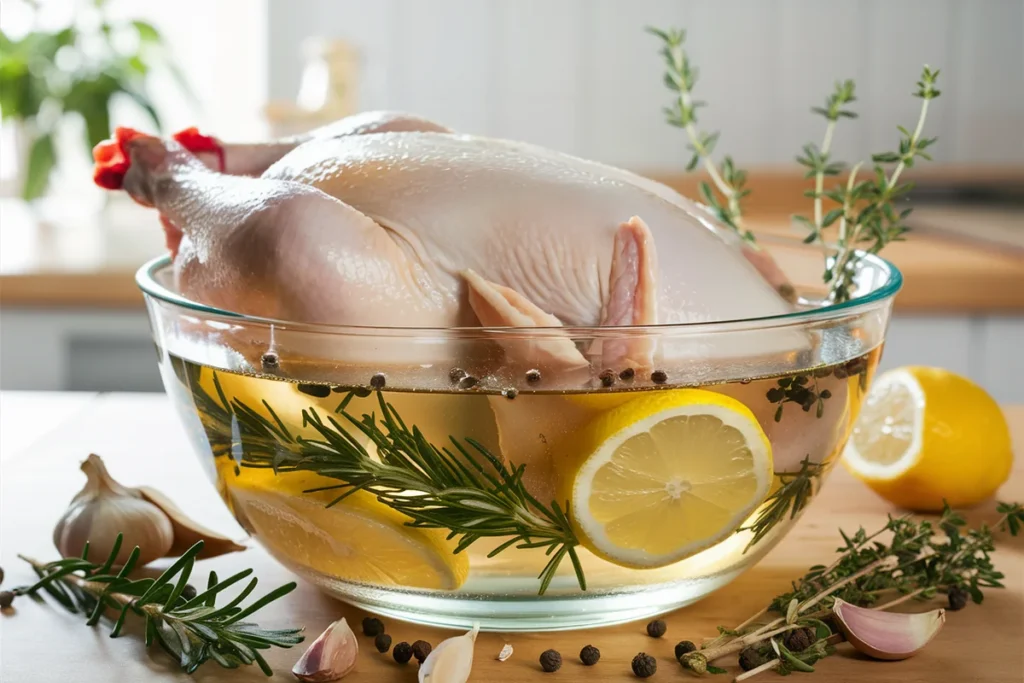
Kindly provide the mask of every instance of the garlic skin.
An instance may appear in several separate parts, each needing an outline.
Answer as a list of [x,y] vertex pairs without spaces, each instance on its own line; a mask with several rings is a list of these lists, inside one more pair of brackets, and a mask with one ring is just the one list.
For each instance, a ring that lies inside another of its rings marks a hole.
[[173,544],[165,555],[170,556],[180,556],[201,539],[204,543],[203,549],[197,554],[197,559],[205,559],[232,552],[243,551],[246,547],[208,529],[191,519],[166,496],[152,487],[142,486],[131,490],[140,494],[143,499],[159,508],[169,519],[173,532]]
[[303,683],[325,683],[342,678],[355,668],[359,649],[358,642],[355,635],[347,623],[346,619],[334,622],[313,642],[294,666],[291,672]]
[[507,661],[513,655],[514,649],[510,643],[505,643],[501,650],[497,656],[497,660],[501,662]]
[[80,467],[87,477],[86,485],[73,499],[54,529],[53,540],[62,557],[80,556],[88,540],[91,557],[106,557],[112,552],[117,535],[123,533],[123,540],[113,565],[122,566],[136,545],[141,549],[137,564],[141,566],[166,554],[173,544],[174,534],[170,519],[156,506],[143,499],[140,494],[120,484],[110,476],[99,456],[92,453]]
[[945,623],[945,610],[939,609],[922,613],[896,613],[858,607],[837,598],[832,610],[841,631],[848,641],[860,652],[876,659],[894,661],[909,658],[925,647],[935,636]]
[[475,624],[473,629],[465,634],[446,639],[437,645],[420,667],[418,674],[418,683],[466,683],[470,676],[473,660],[475,640],[479,632],[479,627]]

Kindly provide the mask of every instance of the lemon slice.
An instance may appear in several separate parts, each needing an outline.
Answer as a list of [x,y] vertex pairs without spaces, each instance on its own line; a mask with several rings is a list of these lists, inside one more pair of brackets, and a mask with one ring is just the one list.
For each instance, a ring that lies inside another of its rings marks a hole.
[[337,496],[338,491],[301,493],[306,489],[338,482],[305,473],[291,473],[275,476],[271,470],[250,470],[239,479],[229,482],[228,488],[233,509],[240,522],[274,555],[284,563],[307,567],[325,575],[352,582],[412,588],[451,590],[460,587],[469,573],[469,561],[466,553],[454,554],[455,542],[446,539],[447,530],[406,527],[408,518],[382,504],[371,494],[360,491],[328,509],[327,504]]
[[563,491],[570,501],[571,519],[584,545],[599,556],[622,566],[649,568],[671,564],[711,546],[730,535],[767,496],[772,480],[771,446],[751,411],[731,397],[703,390],[683,389],[651,393],[623,404],[598,417],[572,441],[578,455],[563,462]]
[[844,453],[843,461],[849,470],[890,502],[915,511],[940,511],[945,499],[951,506],[969,506],[982,501],[994,493],[1010,474],[1012,458],[1009,430],[998,404],[979,387],[963,377],[942,369],[911,366],[889,371],[876,379],[865,401]]

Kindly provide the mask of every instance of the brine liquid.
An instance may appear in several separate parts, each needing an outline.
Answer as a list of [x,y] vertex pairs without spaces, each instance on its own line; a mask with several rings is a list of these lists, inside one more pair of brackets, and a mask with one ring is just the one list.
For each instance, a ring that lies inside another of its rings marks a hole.
[[[542,550],[509,549],[487,557],[505,538],[482,538],[459,555],[444,530],[407,528],[407,519],[363,491],[328,509],[339,490],[308,491],[337,485],[339,480],[306,472],[282,472],[249,466],[246,441],[231,415],[240,403],[291,436],[316,437],[302,419],[303,411],[313,409],[326,420],[353,388],[290,381],[273,376],[237,374],[199,365],[170,355],[165,364],[165,382],[220,493],[240,523],[282,563],[345,596],[359,590],[445,591],[452,595],[537,599],[538,575],[549,559]],[[587,419],[636,395],[641,390],[616,377],[611,385],[574,393],[545,393],[526,381],[517,392],[494,393],[456,381],[448,391],[417,391],[386,385],[381,392],[409,427],[415,424],[432,444],[446,447],[450,438],[473,439],[495,454],[527,465],[524,481],[537,500],[553,500],[561,473],[555,444],[567,443]],[[777,487],[786,473],[798,472],[805,458],[827,471],[844,446],[880,353],[876,351],[840,365],[789,376],[701,386],[737,399],[751,410],[771,442]],[[590,595],[643,586],[673,586],[710,577],[730,577],[765,553],[792,522],[788,515],[750,550],[751,531],[739,531],[710,548],[667,567],[641,570],[619,566],[578,548]],[[570,562],[564,561],[548,592],[549,597],[581,594]],[[346,405],[348,414],[380,413],[377,393],[364,390]],[[372,450],[363,435],[340,419],[339,425]],[[647,383],[642,391],[668,391],[679,387]]]

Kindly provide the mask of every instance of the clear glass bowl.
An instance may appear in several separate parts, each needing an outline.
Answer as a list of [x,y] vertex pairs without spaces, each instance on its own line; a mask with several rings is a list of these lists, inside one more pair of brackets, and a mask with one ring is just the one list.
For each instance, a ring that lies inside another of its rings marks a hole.
[[[574,435],[600,413],[636,398],[690,386],[727,395],[748,406],[772,445],[775,492],[803,468],[809,468],[814,493],[842,450],[877,366],[893,301],[902,281],[897,269],[879,257],[865,256],[857,272],[855,298],[839,305],[824,305],[818,289],[798,286],[800,310],[786,315],[728,322],[624,328],[471,328],[449,329],[342,327],[253,318],[188,301],[175,292],[169,258],[158,258],[141,268],[136,278],[145,295],[163,380],[197,453],[233,515],[277,560],[330,594],[371,611],[425,624],[513,631],[588,627],[643,618],[694,602],[727,583],[756,562],[793,526],[791,514],[760,525],[761,537],[745,527],[767,519],[772,500],[764,501],[736,532],[707,549],[662,568],[634,569],[602,559],[581,545],[574,548],[587,586],[582,590],[572,563],[566,555],[542,595],[538,578],[550,559],[544,548],[496,550],[510,537],[483,537],[456,553],[460,537],[450,538],[447,529],[408,527],[410,518],[363,490],[330,507],[349,477],[330,460],[338,446],[381,465],[375,441],[346,417],[381,416],[381,397],[431,444],[455,452],[450,436],[467,448],[462,462],[492,467],[470,443],[526,466],[519,484],[540,501],[557,499],[567,476],[561,452],[572,447]],[[610,378],[602,367],[539,376],[505,358],[528,358],[569,337],[582,351],[641,338],[655,345],[659,374],[616,368]],[[779,243],[790,254],[803,247]]]

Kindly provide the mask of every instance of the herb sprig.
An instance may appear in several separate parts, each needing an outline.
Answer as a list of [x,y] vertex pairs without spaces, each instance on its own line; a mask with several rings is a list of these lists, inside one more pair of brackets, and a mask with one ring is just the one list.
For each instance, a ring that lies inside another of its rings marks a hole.
[[[347,408],[353,397],[370,395],[354,389],[345,395],[333,415],[324,416],[311,407],[302,412],[302,425],[315,431],[314,439],[292,433],[266,400],[262,403],[268,417],[236,398],[229,403],[214,372],[213,383],[221,402],[206,396],[197,404],[205,419],[235,425],[237,437],[242,467],[271,468],[278,473],[306,471],[337,480],[338,484],[307,491],[339,490],[339,495],[329,506],[360,490],[373,494],[381,503],[409,517],[410,527],[446,529],[449,539],[459,539],[453,552],[460,553],[482,538],[506,538],[488,554],[490,558],[508,549],[544,549],[550,559],[539,575],[539,594],[545,593],[564,559],[569,558],[581,589],[586,589],[586,580],[576,549],[579,542],[563,508],[556,500],[546,506],[529,493],[522,480],[526,465],[505,464],[476,440],[450,438],[450,448],[430,443],[416,425],[407,425],[378,390],[379,414],[352,415]],[[353,434],[362,434],[376,449],[376,460]],[[197,382],[191,386],[195,393],[203,391]]]
[[259,651],[273,647],[289,648],[303,641],[300,629],[270,630],[242,620],[296,588],[295,582],[281,586],[243,608],[242,603],[255,589],[258,579],[252,578],[238,595],[224,606],[216,607],[217,594],[249,577],[253,569],[243,570],[222,581],[211,570],[206,590],[188,599],[184,593],[203,542],[199,541],[157,578],[132,579],[128,577],[137,562],[140,550],[136,546],[125,563],[115,574],[113,565],[122,544],[122,537],[119,533],[108,557],[100,564],[88,560],[88,543],[80,558],[66,558],[45,564],[23,556],[40,578],[35,584],[14,589],[15,594],[37,597],[44,591],[70,612],[88,614],[87,625],[95,625],[109,609],[119,610],[109,637],[118,637],[130,612],[145,619],[145,643],[148,647],[155,641],[177,660],[184,671],[190,674],[211,659],[227,669],[255,663],[269,677],[273,672]]
[[781,486],[768,497],[755,520],[749,526],[741,527],[738,531],[753,531],[753,536],[746,547],[744,553],[758,543],[776,526],[788,518],[793,519],[806,507],[820,484],[820,480],[825,468],[825,464],[811,462],[809,455],[801,463],[800,469],[796,472],[776,472],[775,476],[779,478]]
[[[814,179],[814,188],[804,193],[814,201],[813,218],[794,216],[809,232],[804,242],[820,244],[825,254],[824,282],[828,285],[832,302],[842,302],[851,299],[858,262],[865,253],[876,254],[889,243],[900,240],[907,229],[905,222],[912,210],[908,208],[898,212],[893,203],[912,189],[912,183],[899,183],[903,172],[919,159],[931,160],[928,150],[938,139],[922,137],[929,104],[942,93],[935,87],[940,72],[925,65],[913,96],[923,99],[920,114],[913,132],[898,125],[902,137],[897,150],[872,155],[873,179],[861,180],[858,175],[864,163],[854,165],[845,181],[830,189],[825,189],[825,178],[839,176],[847,165],[832,159],[831,149],[837,122],[844,118],[856,118],[857,114],[845,106],[855,101],[855,83],[851,80],[837,82],[833,93],[827,97],[824,107],[813,107],[811,111],[827,119],[822,144],[808,143],[796,161],[807,169],[805,177]],[[693,155],[685,168],[690,172],[702,163],[721,199],[706,181],[699,184],[701,196],[718,218],[753,245],[757,239],[743,221],[741,200],[751,192],[745,187],[746,175],[728,155],[718,167],[711,156],[719,137],[719,132],[708,134],[697,130],[696,109],[706,103],[692,99],[698,73],[684,48],[685,30],[648,28],[662,43],[661,51],[666,67],[664,82],[674,95],[673,103],[665,109],[666,121],[686,132]],[[825,229],[839,223],[834,242],[825,239]],[[824,199],[832,200],[837,206],[825,212]],[[895,164],[890,174],[886,171],[885,164]]]
[[[996,504],[1000,519],[991,527],[985,524],[970,530],[963,516],[946,506],[937,522],[890,516],[883,527],[869,534],[861,527],[853,536],[840,531],[844,544],[837,549],[838,556],[831,565],[816,565],[792,585],[792,589],[775,597],[767,607],[733,629],[719,627],[720,636],[685,657],[683,666],[700,673],[710,662],[752,646],[763,646],[777,636],[799,628],[814,628],[822,639],[822,621],[837,598],[856,605],[883,610],[911,600],[923,601],[951,591],[966,591],[975,603],[982,603],[985,589],[1002,587],[1003,574],[995,569],[991,556],[995,549],[993,530],[998,529],[1015,536],[1024,529],[1024,505],[1003,502]],[[744,680],[765,670],[779,669],[783,672],[802,670],[786,656],[773,663],[769,662],[741,676]],[[776,619],[766,619],[770,613],[780,614]],[[797,657],[803,665],[810,666],[805,658]],[[838,638],[829,636],[826,645]],[[816,658],[826,655],[815,651]]]

